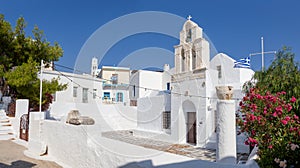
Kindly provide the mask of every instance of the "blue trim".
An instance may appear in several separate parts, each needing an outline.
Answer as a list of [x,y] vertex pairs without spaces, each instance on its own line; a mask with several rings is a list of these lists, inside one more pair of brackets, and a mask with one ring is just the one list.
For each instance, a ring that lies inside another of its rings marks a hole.
[[103,95],[103,100],[104,100],[106,96],[108,100],[109,98],[110,100],[110,92],[104,92]]
[[[121,92],[117,92],[116,97],[116,101],[119,102],[123,102],[124,100],[124,94]],[[122,101],[119,101],[119,97],[118,94],[121,94],[122,96]]]

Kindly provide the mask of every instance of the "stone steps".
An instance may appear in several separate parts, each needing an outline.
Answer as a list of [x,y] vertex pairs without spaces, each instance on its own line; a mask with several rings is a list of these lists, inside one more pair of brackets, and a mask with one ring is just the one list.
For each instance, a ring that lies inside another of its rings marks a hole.
[[9,117],[7,117],[5,112],[6,111],[2,110],[0,112],[0,140],[12,140],[16,138],[15,131],[14,133],[13,127],[10,121]]

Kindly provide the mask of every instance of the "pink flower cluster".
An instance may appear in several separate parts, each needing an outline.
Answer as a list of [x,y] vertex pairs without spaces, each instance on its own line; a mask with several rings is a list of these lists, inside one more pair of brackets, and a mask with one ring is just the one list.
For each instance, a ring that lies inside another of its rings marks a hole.
[[249,137],[248,138],[245,142],[246,145],[249,145],[254,146],[258,144],[258,141],[256,139]]
[[296,114],[290,113],[293,108],[293,104],[298,100],[293,96],[287,103],[282,97],[286,95],[286,92],[280,92],[274,95],[269,92],[265,92],[264,94],[259,94],[257,89],[251,89],[250,91],[243,99],[240,103],[240,111],[242,115],[237,121],[240,127],[242,132],[247,132],[248,138],[245,142],[245,144],[254,146],[255,145],[262,145],[269,149],[273,149],[274,145],[279,142],[277,138],[282,135],[289,136],[300,136],[300,123],[299,118]]

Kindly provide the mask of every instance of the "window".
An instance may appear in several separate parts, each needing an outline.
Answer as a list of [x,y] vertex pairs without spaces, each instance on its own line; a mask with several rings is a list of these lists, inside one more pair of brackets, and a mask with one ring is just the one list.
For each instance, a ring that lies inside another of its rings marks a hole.
[[111,78],[112,84],[118,84],[118,74],[112,74]]
[[219,79],[223,77],[222,76],[221,65],[219,65],[218,67],[217,65],[218,77]]
[[108,100],[110,99],[110,92],[104,92],[103,99]]
[[133,97],[137,96],[136,95],[136,86],[134,84],[133,89]]
[[187,33],[186,40],[186,42],[191,42],[192,40],[192,30],[190,28]]
[[123,102],[123,93],[119,93],[121,92],[117,93],[117,102]]
[[196,69],[196,53],[194,49],[192,51],[192,68],[193,70]]
[[181,54],[182,59],[181,62],[181,72],[184,72],[185,70],[185,55],[184,51],[185,53],[184,49],[182,49]]
[[171,129],[171,112],[169,111],[164,111],[163,114],[163,124],[162,122],[163,126],[163,129]]
[[97,89],[93,89],[93,99],[96,99],[97,95]]
[[77,97],[77,91],[78,87],[73,87],[73,97]]
[[84,103],[88,103],[88,88],[83,88],[82,92],[83,90],[82,95],[82,102]]
[[170,90],[170,82],[168,82],[167,85],[167,90]]

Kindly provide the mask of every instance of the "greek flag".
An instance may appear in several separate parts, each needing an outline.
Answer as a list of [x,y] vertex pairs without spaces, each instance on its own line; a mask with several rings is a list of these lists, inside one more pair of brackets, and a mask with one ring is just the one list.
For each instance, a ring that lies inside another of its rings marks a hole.
[[237,61],[234,62],[234,68],[250,68],[250,57],[246,57],[248,58],[241,59]]

